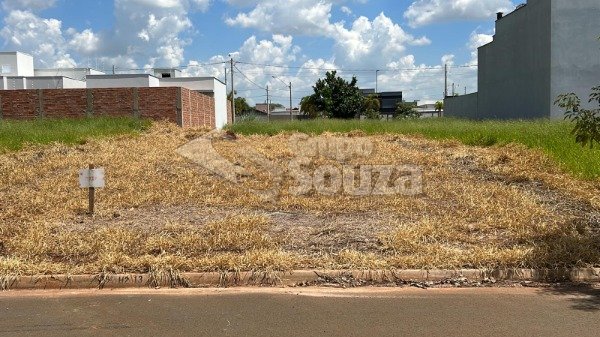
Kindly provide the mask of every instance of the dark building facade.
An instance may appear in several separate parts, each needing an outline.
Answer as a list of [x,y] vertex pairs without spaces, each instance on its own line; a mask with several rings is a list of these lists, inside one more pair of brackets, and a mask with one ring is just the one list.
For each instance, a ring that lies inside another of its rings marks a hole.
[[365,96],[375,95],[378,97],[380,104],[380,113],[383,115],[394,115],[396,110],[396,105],[401,102],[403,102],[403,94],[401,91],[393,92],[382,92],[376,93],[374,89],[360,89],[361,93]]
[[600,84],[600,43],[597,38],[600,33],[600,0],[528,0],[527,4],[521,5],[513,12],[507,15],[498,12],[494,41],[478,49],[478,93],[457,97],[446,97],[445,102],[445,116],[479,119],[506,119],[563,118],[563,111],[553,104],[559,94],[574,92],[586,103],[591,88]]

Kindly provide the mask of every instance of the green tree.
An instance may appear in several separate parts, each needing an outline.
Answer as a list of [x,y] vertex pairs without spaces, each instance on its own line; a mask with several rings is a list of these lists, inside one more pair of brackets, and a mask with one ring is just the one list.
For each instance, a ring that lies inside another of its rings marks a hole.
[[437,101],[435,104],[435,111],[439,112],[441,113],[444,109],[444,102],[442,101]]
[[323,112],[326,117],[333,118],[350,119],[359,116],[363,107],[363,102],[364,98],[356,85],[357,81],[356,76],[349,82],[338,76],[336,71],[327,72],[325,79],[319,79],[313,87],[314,93],[311,98],[314,102],[318,111]]
[[380,103],[379,99],[377,95],[370,95],[363,99],[363,108],[365,116],[368,119],[379,119],[381,118],[380,109]]
[[278,108],[285,108],[285,106],[279,103],[271,103],[270,106],[270,110],[272,111]]
[[413,103],[402,102],[398,102],[396,106],[396,111],[395,118],[404,119],[417,119],[421,117],[421,114],[415,109],[416,105]]
[[319,110],[317,104],[315,95],[309,95],[311,96],[306,96],[301,99],[300,106],[302,113],[310,118],[317,118],[322,116],[322,114]]
[[235,100],[235,107],[236,115],[242,115],[248,113],[252,111],[252,109],[247,102],[245,98],[241,97],[236,97]]
[[595,143],[600,144],[600,86],[592,88],[592,92],[589,97],[589,103],[598,102],[598,109],[585,109],[581,107],[581,99],[574,93],[559,95],[554,104],[564,109],[565,111],[565,119],[569,120],[575,124],[571,134],[575,136],[575,141],[584,147],[588,146],[592,149]]

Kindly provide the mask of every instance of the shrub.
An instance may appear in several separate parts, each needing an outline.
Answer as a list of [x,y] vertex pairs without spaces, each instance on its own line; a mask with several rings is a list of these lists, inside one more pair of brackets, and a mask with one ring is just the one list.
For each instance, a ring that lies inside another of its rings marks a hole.
[[594,102],[598,102],[598,109],[585,109],[581,107],[581,100],[576,94],[572,93],[559,95],[554,104],[565,110],[565,119],[570,121],[575,124],[571,134],[575,136],[575,141],[584,147],[588,146],[593,149],[594,143],[600,143],[600,86],[599,86],[592,89],[589,100],[590,103]]

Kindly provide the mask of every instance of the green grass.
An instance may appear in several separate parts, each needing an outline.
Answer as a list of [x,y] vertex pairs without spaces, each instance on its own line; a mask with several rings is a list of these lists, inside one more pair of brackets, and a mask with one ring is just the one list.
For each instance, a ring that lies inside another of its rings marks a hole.
[[434,140],[455,139],[467,145],[476,146],[483,146],[504,145],[510,143],[519,143],[532,148],[540,149],[559,163],[563,169],[577,177],[591,180],[600,178],[600,149],[583,148],[574,142],[574,138],[570,133],[572,126],[569,122],[544,120],[526,121],[472,121],[442,118],[444,119],[427,119],[408,121],[311,120],[307,121],[281,122],[264,122],[256,121],[242,122],[229,127],[231,131],[241,134],[258,134],[273,135],[283,132],[300,132],[310,134],[320,134],[326,132],[338,132],[342,133],[360,130],[368,134],[396,134],[421,135]]
[[147,120],[117,117],[100,117],[96,118],[76,119],[43,119],[22,121],[14,120],[0,120],[0,153],[20,150],[25,146],[31,144],[48,144],[57,142],[67,144],[78,144],[85,143],[87,139],[104,137],[125,134],[133,134],[145,130],[150,126],[151,122]]

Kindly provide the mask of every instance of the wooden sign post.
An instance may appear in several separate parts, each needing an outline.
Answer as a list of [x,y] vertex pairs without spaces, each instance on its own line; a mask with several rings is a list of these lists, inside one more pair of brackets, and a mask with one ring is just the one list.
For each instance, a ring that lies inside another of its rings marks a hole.
[[91,217],[94,213],[95,209],[95,188],[105,188],[105,172],[103,168],[96,169],[94,165],[90,164],[88,169],[84,169],[80,170],[79,175],[80,188],[88,188],[88,199],[89,203],[88,208],[88,213]]

